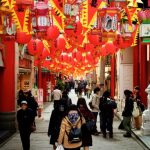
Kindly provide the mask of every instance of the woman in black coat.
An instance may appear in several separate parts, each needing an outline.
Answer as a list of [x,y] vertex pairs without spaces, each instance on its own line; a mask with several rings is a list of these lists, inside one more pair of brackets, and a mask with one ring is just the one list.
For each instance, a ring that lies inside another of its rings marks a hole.
[[63,117],[64,117],[66,109],[66,106],[65,101],[61,100],[59,104],[60,105],[56,105],[58,106],[54,108],[51,115],[49,123],[48,132],[48,136],[50,136],[50,144],[54,145],[53,146],[53,150],[57,149],[56,148],[56,145],[55,144],[57,141],[59,134],[61,122]]
[[109,138],[113,138],[113,125],[114,109],[118,108],[117,107],[117,103],[116,105],[115,101],[110,98],[110,93],[109,91],[105,91],[103,94],[103,95],[100,99],[100,103],[99,107],[100,111],[100,127],[103,134],[103,136],[105,139],[107,134],[106,132],[106,128],[109,132]]
[[[79,109],[84,118],[85,118],[86,122],[86,124],[89,120],[93,120],[95,123],[95,118],[93,114],[88,108],[86,102],[84,98],[79,98],[77,102],[77,106]],[[84,150],[89,150],[89,146],[92,146],[92,132],[88,130],[87,125],[85,124],[83,125],[82,126],[82,145],[84,148]],[[94,124],[95,124],[94,122],[93,126],[94,128]]]
[[33,111],[29,108],[28,109],[27,102],[28,101],[22,101],[20,105],[21,105],[21,109],[17,111],[17,116],[18,126],[20,133],[21,140],[22,142],[23,150],[29,150],[30,148],[30,142],[31,126],[33,125],[34,119],[34,115]]

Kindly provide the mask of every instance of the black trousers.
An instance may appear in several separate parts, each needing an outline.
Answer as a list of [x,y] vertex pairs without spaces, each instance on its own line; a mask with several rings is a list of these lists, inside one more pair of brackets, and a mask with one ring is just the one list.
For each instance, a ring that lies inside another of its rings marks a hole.
[[21,131],[20,129],[20,135],[22,143],[23,149],[24,150],[30,150],[30,136],[31,132],[29,131]]
[[106,130],[107,130],[110,132],[108,133],[112,135],[113,133],[113,117],[109,116],[106,116],[101,114],[100,117],[100,127],[103,134],[106,134]]

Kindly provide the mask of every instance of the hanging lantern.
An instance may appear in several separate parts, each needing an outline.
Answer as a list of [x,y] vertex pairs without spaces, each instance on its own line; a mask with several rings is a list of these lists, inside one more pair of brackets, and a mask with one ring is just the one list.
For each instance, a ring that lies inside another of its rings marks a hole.
[[16,35],[16,42],[20,44],[27,44],[31,39],[31,35],[26,33],[27,32],[17,32]]
[[16,0],[16,4],[18,8],[18,10],[22,11],[27,7],[33,7],[34,3],[34,0]]
[[81,34],[83,29],[82,26],[81,22],[79,21],[77,21],[76,24],[75,33],[76,35],[80,35]]
[[94,45],[89,43],[85,44],[85,49],[84,47],[85,51],[86,52],[90,52],[91,50],[91,53],[94,49]]
[[108,53],[113,54],[117,51],[117,48],[112,41],[110,41],[105,44],[105,48]]
[[64,50],[65,48],[66,43],[64,38],[63,35],[61,35],[57,38],[56,43],[57,41],[57,48],[60,50]]
[[40,55],[42,52],[44,48],[44,45],[42,41],[38,39],[33,40],[35,39],[31,39],[27,45],[28,51],[29,54],[35,56],[36,55]]
[[39,56],[39,60],[40,58],[41,60],[46,58],[46,57],[50,55],[49,50],[48,51],[45,47],[42,52]]
[[58,28],[56,27],[58,26],[52,25],[54,26],[50,26],[47,30],[47,40],[53,40],[57,39],[58,35],[59,37],[59,33],[60,33]]
[[118,21],[120,20],[119,9],[117,8],[113,8],[109,7],[111,8],[103,8],[98,10],[98,27],[102,32],[102,36],[105,37],[114,38],[117,30],[118,30]]
[[110,0],[109,4],[110,2],[110,7],[122,7],[120,8],[127,6],[127,1],[125,0]]
[[91,44],[95,45],[99,45],[101,41],[101,36],[97,34],[95,34],[89,33],[88,35],[88,39]]
[[42,1],[40,1],[36,3],[34,9],[32,13],[33,13],[32,22],[33,29],[35,29],[37,31],[46,31],[46,30],[50,24],[50,20],[48,15],[49,11],[48,7],[49,9],[49,7],[47,3]]

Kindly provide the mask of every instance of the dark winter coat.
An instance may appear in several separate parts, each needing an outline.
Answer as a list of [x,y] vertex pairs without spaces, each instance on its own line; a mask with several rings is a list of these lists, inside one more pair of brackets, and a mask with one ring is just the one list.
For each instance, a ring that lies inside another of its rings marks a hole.
[[38,103],[37,102],[33,96],[29,97],[27,97],[27,99],[28,107],[33,110],[34,116],[37,116]]
[[[83,125],[82,126],[82,145],[83,147],[88,146],[92,146],[92,136],[90,132],[88,130],[86,126],[86,124],[85,124]],[[79,109],[81,113],[85,119],[86,123],[88,120],[95,120],[95,118],[93,114],[88,108],[84,107],[80,108],[79,106]]]
[[25,110],[21,109],[17,111],[17,115],[18,127],[20,131],[29,132],[32,124],[33,124],[34,120],[34,116],[33,111],[29,108],[28,108]]
[[54,145],[57,140],[59,135],[60,127],[62,119],[64,116],[64,112],[60,111],[59,108],[56,107],[52,112],[49,123],[48,132],[48,136],[50,136],[50,144]]
[[105,117],[113,118],[114,114],[114,111],[113,110],[117,108],[117,106],[115,102],[109,98],[105,97],[101,97],[100,100],[99,108],[100,110],[100,114]]
[[132,116],[133,108],[133,99],[130,97],[126,97],[125,101],[125,105],[124,109],[122,113],[122,116],[127,117],[131,117]]

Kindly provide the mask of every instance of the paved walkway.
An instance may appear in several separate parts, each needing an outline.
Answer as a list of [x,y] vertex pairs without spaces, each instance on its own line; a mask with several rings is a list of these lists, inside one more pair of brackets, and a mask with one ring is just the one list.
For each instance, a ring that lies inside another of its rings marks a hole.
[[[93,146],[89,148],[91,149],[89,150],[146,150],[148,149],[144,147],[134,135],[132,138],[125,138],[122,136],[124,132],[117,129],[120,122],[116,117],[114,120],[114,138],[112,139],[106,138],[108,139],[104,139],[101,134],[98,136],[93,136]],[[53,107],[52,103],[45,103],[42,118],[37,118],[36,121],[37,126],[37,130],[36,132],[31,134],[31,150],[53,150],[51,145],[49,143],[49,137],[47,136],[47,132],[49,120]],[[22,150],[22,147],[19,134],[17,131],[0,149],[1,150]],[[69,95],[72,100],[75,105],[77,101],[77,97],[75,94],[73,90]],[[98,120],[97,126],[99,127],[99,122]],[[89,99],[87,99],[87,101],[88,103]]]

